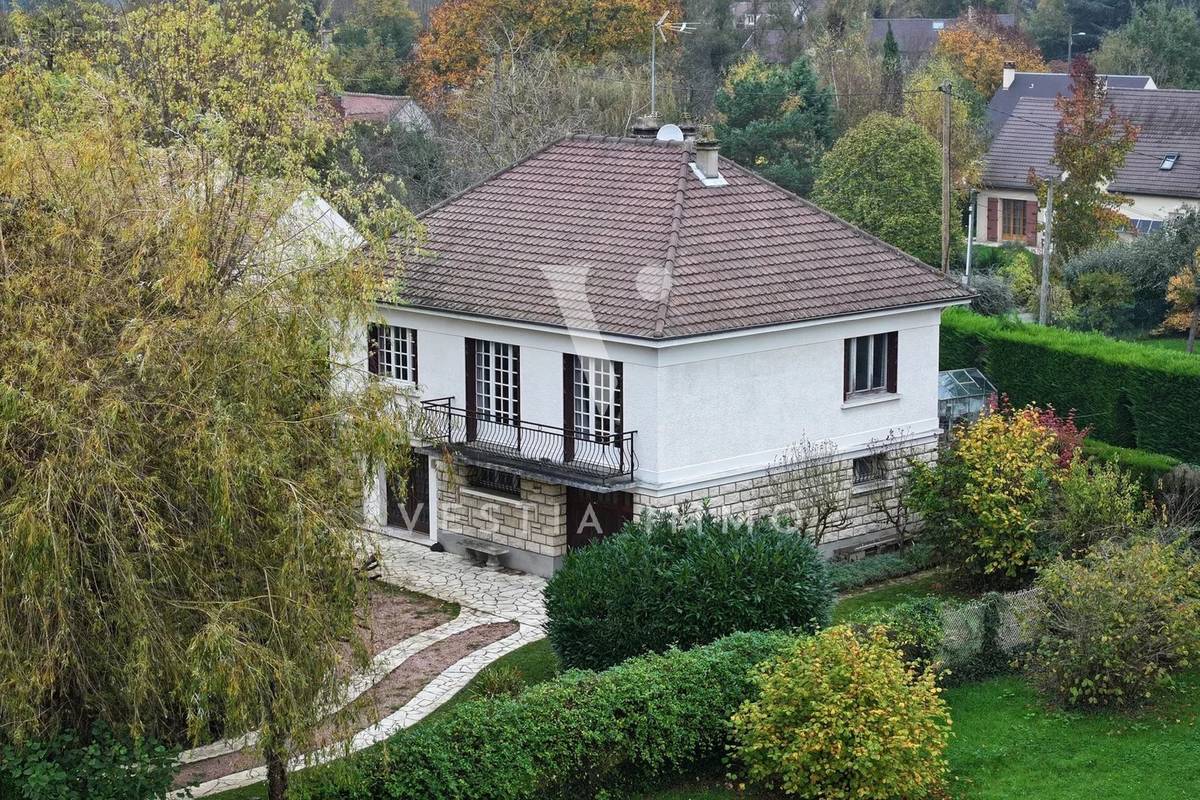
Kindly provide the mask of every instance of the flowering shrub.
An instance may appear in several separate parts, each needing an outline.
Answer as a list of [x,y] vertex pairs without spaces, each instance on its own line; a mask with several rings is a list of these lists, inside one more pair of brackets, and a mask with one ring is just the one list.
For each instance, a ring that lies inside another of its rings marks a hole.
[[757,668],[758,698],[744,703],[732,719],[733,749],[748,780],[789,796],[825,800],[884,800],[935,797],[941,794],[947,767],[943,756],[951,720],[932,671],[918,673],[907,667],[881,626],[861,637],[844,625],[805,639]]
[[1188,550],[1145,538],[1123,547],[1109,543],[1079,561],[1058,561],[1044,568],[1037,581],[1040,590],[1028,623],[1034,644],[1026,665],[1035,686],[1063,705],[1091,707],[1136,705],[1151,697],[1154,690],[1170,682],[1173,671],[1192,665],[1200,654],[1200,566]]
[[973,423],[958,428],[953,444],[934,467],[919,463],[914,465],[909,500],[926,521],[926,536],[961,578],[980,584],[1005,586],[1026,580],[1047,548],[1044,538],[1054,485],[1062,469],[1057,433],[1044,423],[1045,411],[1032,406],[1017,410],[1000,407],[986,413]]

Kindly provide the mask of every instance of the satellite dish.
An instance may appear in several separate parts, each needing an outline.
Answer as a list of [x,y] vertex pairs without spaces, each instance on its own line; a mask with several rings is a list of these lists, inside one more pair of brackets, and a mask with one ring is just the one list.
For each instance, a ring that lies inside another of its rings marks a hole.
[[674,124],[666,124],[658,129],[656,137],[657,141],[683,142],[685,137],[680,127]]

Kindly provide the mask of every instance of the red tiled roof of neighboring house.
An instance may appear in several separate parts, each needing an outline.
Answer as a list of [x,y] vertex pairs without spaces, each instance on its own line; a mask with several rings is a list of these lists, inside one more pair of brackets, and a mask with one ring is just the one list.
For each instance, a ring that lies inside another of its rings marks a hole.
[[[1140,128],[1137,140],[1108,187],[1115,192],[1193,199],[1200,197],[1200,91],[1125,89],[1109,88],[1107,96],[1118,114]],[[1028,172],[1031,166],[1041,176],[1060,172],[1052,165],[1055,134],[1060,117],[1054,98],[1021,98],[989,148],[983,179],[985,187],[1028,189]],[[1167,155],[1177,156],[1170,169],[1162,169]]]
[[363,93],[342,93],[337,96],[336,103],[344,121],[349,122],[365,122],[388,123],[409,104],[413,102],[412,97]]
[[953,304],[972,295],[926,265],[726,159],[719,160],[725,186],[706,186],[691,167],[691,144],[581,135],[575,135],[554,143],[422,215],[427,237],[419,254],[406,256],[400,292],[404,302],[415,307],[646,338],[682,337],[929,304]]

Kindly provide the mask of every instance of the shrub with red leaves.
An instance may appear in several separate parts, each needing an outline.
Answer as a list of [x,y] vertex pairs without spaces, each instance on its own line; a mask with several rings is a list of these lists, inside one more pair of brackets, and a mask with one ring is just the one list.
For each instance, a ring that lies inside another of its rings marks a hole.
[[[1065,468],[1069,466],[1082,449],[1084,440],[1092,430],[1091,425],[1081,428],[1077,425],[1075,409],[1070,410],[1065,417],[1060,415],[1052,404],[1042,407],[1030,404],[1029,408],[1034,409],[1040,423],[1055,434],[1059,466]],[[1007,395],[1001,394],[998,398],[992,397],[990,403],[990,411],[1012,417],[1016,410]]]

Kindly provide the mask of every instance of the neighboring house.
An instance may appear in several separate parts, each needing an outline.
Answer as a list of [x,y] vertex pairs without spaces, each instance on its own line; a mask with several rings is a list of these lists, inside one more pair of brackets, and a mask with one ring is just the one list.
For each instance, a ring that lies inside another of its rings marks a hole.
[[415,130],[432,131],[432,122],[413,97],[405,96],[345,92],[337,95],[334,102],[343,123],[364,122],[395,125]]
[[[934,48],[942,32],[957,22],[959,18],[877,18],[871,20],[871,28],[869,34],[869,43],[881,49],[890,25],[902,58],[911,65],[918,62],[927,56]],[[1011,27],[1015,25],[1015,17],[1011,14],[998,14],[997,19],[1002,26]]]
[[[1066,73],[1041,73],[1019,72],[1010,61],[1004,65],[1002,84],[990,100],[988,108],[989,131],[994,136],[1012,115],[1019,100],[1026,97],[1043,98],[1055,98],[1070,91],[1070,76]],[[1114,75],[1098,75],[1109,89],[1158,89],[1152,76]]]
[[[1200,91],[1172,90],[1110,89],[1107,96],[1118,113],[1140,129],[1136,144],[1106,189],[1127,196],[1134,202],[1121,210],[1131,221],[1130,232],[1148,233],[1182,210],[1200,204]],[[1043,177],[1059,172],[1052,164],[1055,133],[1060,116],[1054,99],[1037,97],[1021,98],[990,146],[978,199],[976,239],[989,245],[1015,241],[1040,250],[1039,226],[1044,223],[1044,214],[1027,180],[1030,168]]]
[[823,0],[741,0],[730,4],[730,11],[735,27],[744,36],[741,50],[756,52],[765,62],[781,64],[789,62],[799,51],[799,31],[807,24],[807,20],[820,11],[824,4]]
[[900,440],[925,457],[935,452],[938,430],[938,348],[941,310],[970,301],[970,294],[932,269],[716,154],[716,145],[579,135],[560,140],[421,215],[427,234],[416,255],[395,244],[404,264],[399,301],[379,304],[383,324],[370,327],[362,356],[370,371],[412,386],[422,405],[422,432],[407,486],[381,473],[365,501],[367,525],[460,552],[467,540],[487,540],[507,549],[507,565],[549,575],[570,548],[612,531],[644,509],[670,509],[709,500],[717,513],[763,514],[772,504],[770,466],[799,442],[829,442],[837,453],[827,464],[854,507],[853,524],[829,538],[827,552],[887,537],[886,522],[867,508],[867,492],[891,485],[889,450]]

